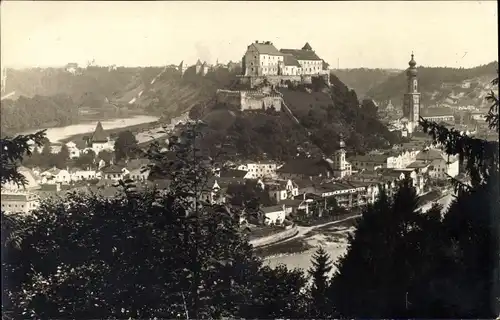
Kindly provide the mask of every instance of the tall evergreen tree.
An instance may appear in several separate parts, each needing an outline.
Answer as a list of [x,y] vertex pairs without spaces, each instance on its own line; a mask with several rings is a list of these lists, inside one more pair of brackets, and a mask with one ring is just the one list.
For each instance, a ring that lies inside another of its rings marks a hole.
[[[442,290],[449,293],[445,300],[447,305],[454,306],[451,316],[458,317],[470,317],[489,318],[500,314],[500,283],[499,252],[500,233],[499,162],[499,146],[498,141],[484,140],[460,134],[457,130],[448,129],[438,124],[421,119],[421,124],[425,132],[429,133],[435,143],[440,143],[448,154],[458,154],[464,166],[470,182],[455,181],[457,197],[450,207],[443,221],[442,232],[445,238],[444,245],[447,249],[448,254],[443,257],[448,264],[448,272],[442,276],[447,280]],[[498,97],[493,91],[486,98],[492,103],[486,118],[489,128],[499,134]],[[492,81],[493,85],[498,86],[498,77]]]
[[321,246],[315,253],[312,258],[312,267],[307,271],[312,278],[312,285],[310,290],[311,300],[311,305],[312,307],[309,312],[309,316],[317,318],[327,318],[332,312],[332,307],[328,302],[327,291],[329,284],[329,274],[333,267],[333,265],[329,255]]

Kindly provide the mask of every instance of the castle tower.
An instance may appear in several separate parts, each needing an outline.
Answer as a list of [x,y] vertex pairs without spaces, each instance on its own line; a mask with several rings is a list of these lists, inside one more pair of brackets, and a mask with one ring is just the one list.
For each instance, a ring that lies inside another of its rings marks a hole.
[[406,72],[407,78],[407,91],[404,95],[403,108],[403,117],[407,119],[408,123],[408,133],[413,133],[417,129],[420,116],[420,93],[418,92],[418,88],[417,71],[416,64],[413,53],[411,55],[411,59],[409,62],[409,67]]

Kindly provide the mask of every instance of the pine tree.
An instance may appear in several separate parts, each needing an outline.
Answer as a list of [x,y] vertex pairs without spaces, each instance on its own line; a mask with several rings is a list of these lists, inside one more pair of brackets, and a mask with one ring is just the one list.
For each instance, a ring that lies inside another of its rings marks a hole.
[[341,315],[347,317],[373,318],[394,317],[401,317],[407,312],[406,298],[414,281],[419,281],[414,277],[419,266],[420,249],[424,243],[421,236],[422,224],[419,211],[416,209],[417,197],[410,180],[403,180],[400,185],[393,199],[389,198],[384,189],[374,204],[365,209],[356,226],[356,231],[348,237],[348,250],[346,255],[340,258],[336,264],[337,270],[332,279],[328,294],[333,303]]
[[[500,300],[491,297],[500,297],[500,271],[498,258],[500,237],[500,229],[499,172],[499,146],[498,141],[484,140],[460,134],[457,130],[447,128],[422,119],[421,124],[425,132],[430,134],[434,142],[442,144],[446,152],[451,155],[458,154],[460,159],[464,164],[470,183],[465,183],[454,180],[457,193],[457,197],[450,207],[443,220],[442,234],[445,239],[443,243],[448,253],[441,258],[448,264],[447,272],[434,276],[446,279],[441,287],[441,291],[448,293],[443,299],[449,311],[449,315],[455,317],[465,317],[490,318],[500,314]],[[490,129],[499,133],[498,98],[493,91],[486,98],[492,103],[486,119]],[[492,81],[493,85],[498,86],[498,77]]]
[[312,278],[312,285],[310,290],[311,300],[311,307],[309,313],[310,316],[320,318],[327,318],[332,312],[332,306],[328,304],[327,295],[327,291],[329,284],[329,274],[333,267],[333,265],[329,255],[321,246],[315,253],[312,258],[312,267],[307,271]]

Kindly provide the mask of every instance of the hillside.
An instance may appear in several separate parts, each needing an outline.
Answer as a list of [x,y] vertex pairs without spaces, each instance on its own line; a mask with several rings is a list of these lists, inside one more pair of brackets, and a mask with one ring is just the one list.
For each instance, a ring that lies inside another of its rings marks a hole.
[[[482,107],[485,102],[484,98],[491,88],[491,81],[497,73],[498,65],[497,61],[491,63],[473,68],[468,69],[446,68],[438,68],[418,67],[419,90],[421,93],[421,99],[423,106],[440,105],[472,105],[478,107]],[[404,71],[394,76],[389,77],[386,81],[374,87],[367,92],[366,96],[373,99],[383,106],[390,100],[396,107],[400,107],[403,95],[406,90],[406,76]]]
[[200,116],[208,125],[209,131],[206,138],[202,144],[213,156],[222,147],[223,153],[239,155],[251,159],[259,159],[268,158],[285,160],[296,155],[302,149],[314,155],[321,151],[330,156],[337,149],[340,135],[344,137],[349,151],[361,152],[374,148],[385,148],[398,141],[398,137],[389,131],[377,118],[377,110],[371,101],[366,101],[360,106],[355,92],[349,89],[337,77],[331,76],[332,87],[327,89],[324,84],[316,82],[308,86],[300,85],[296,87],[282,88],[280,91],[286,104],[298,119],[301,125],[295,123],[285,112],[265,111],[241,111],[220,105],[213,105],[200,112]]
[[365,97],[366,93],[370,90],[384,82],[390,77],[401,72],[401,70],[387,69],[376,69],[358,68],[353,69],[338,69],[332,70],[332,73],[342,81],[346,85],[350,88],[356,91],[357,95],[361,98]]
[[[76,123],[90,116],[101,117],[125,116],[140,113],[159,116],[167,120],[188,111],[195,105],[204,103],[213,98],[217,88],[230,87],[236,76],[225,69],[219,69],[202,76],[196,74],[193,66],[183,76],[175,69],[154,67],[140,68],[118,68],[114,71],[104,67],[89,67],[74,75],[61,69],[8,70],[7,91],[15,91],[16,95],[2,101],[2,133],[12,133],[47,126],[56,126]],[[63,108],[56,105],[64,100],[68,105]],[[28,115],[41,113],[36,119]],[[63,100],[55,97],[64,97]]]

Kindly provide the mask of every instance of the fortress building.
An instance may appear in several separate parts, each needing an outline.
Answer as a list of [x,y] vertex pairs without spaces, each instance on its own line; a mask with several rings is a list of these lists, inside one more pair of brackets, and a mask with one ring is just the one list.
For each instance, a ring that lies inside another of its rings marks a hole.
[[266,41],[262,42],[256,41],[247,47],[247,50],[242,60],[242,67],[243,67],[241,79],[244,82],[250,82],[251,86],[257,85],[265,79],[272,84],[278,84],[284,81],[288,80],[296,82],[310,82],[312,77],[323,77],[329,82],[329,65],[315,53],[308,42],[300,49],[284,49],[278,50],[271,41]]

